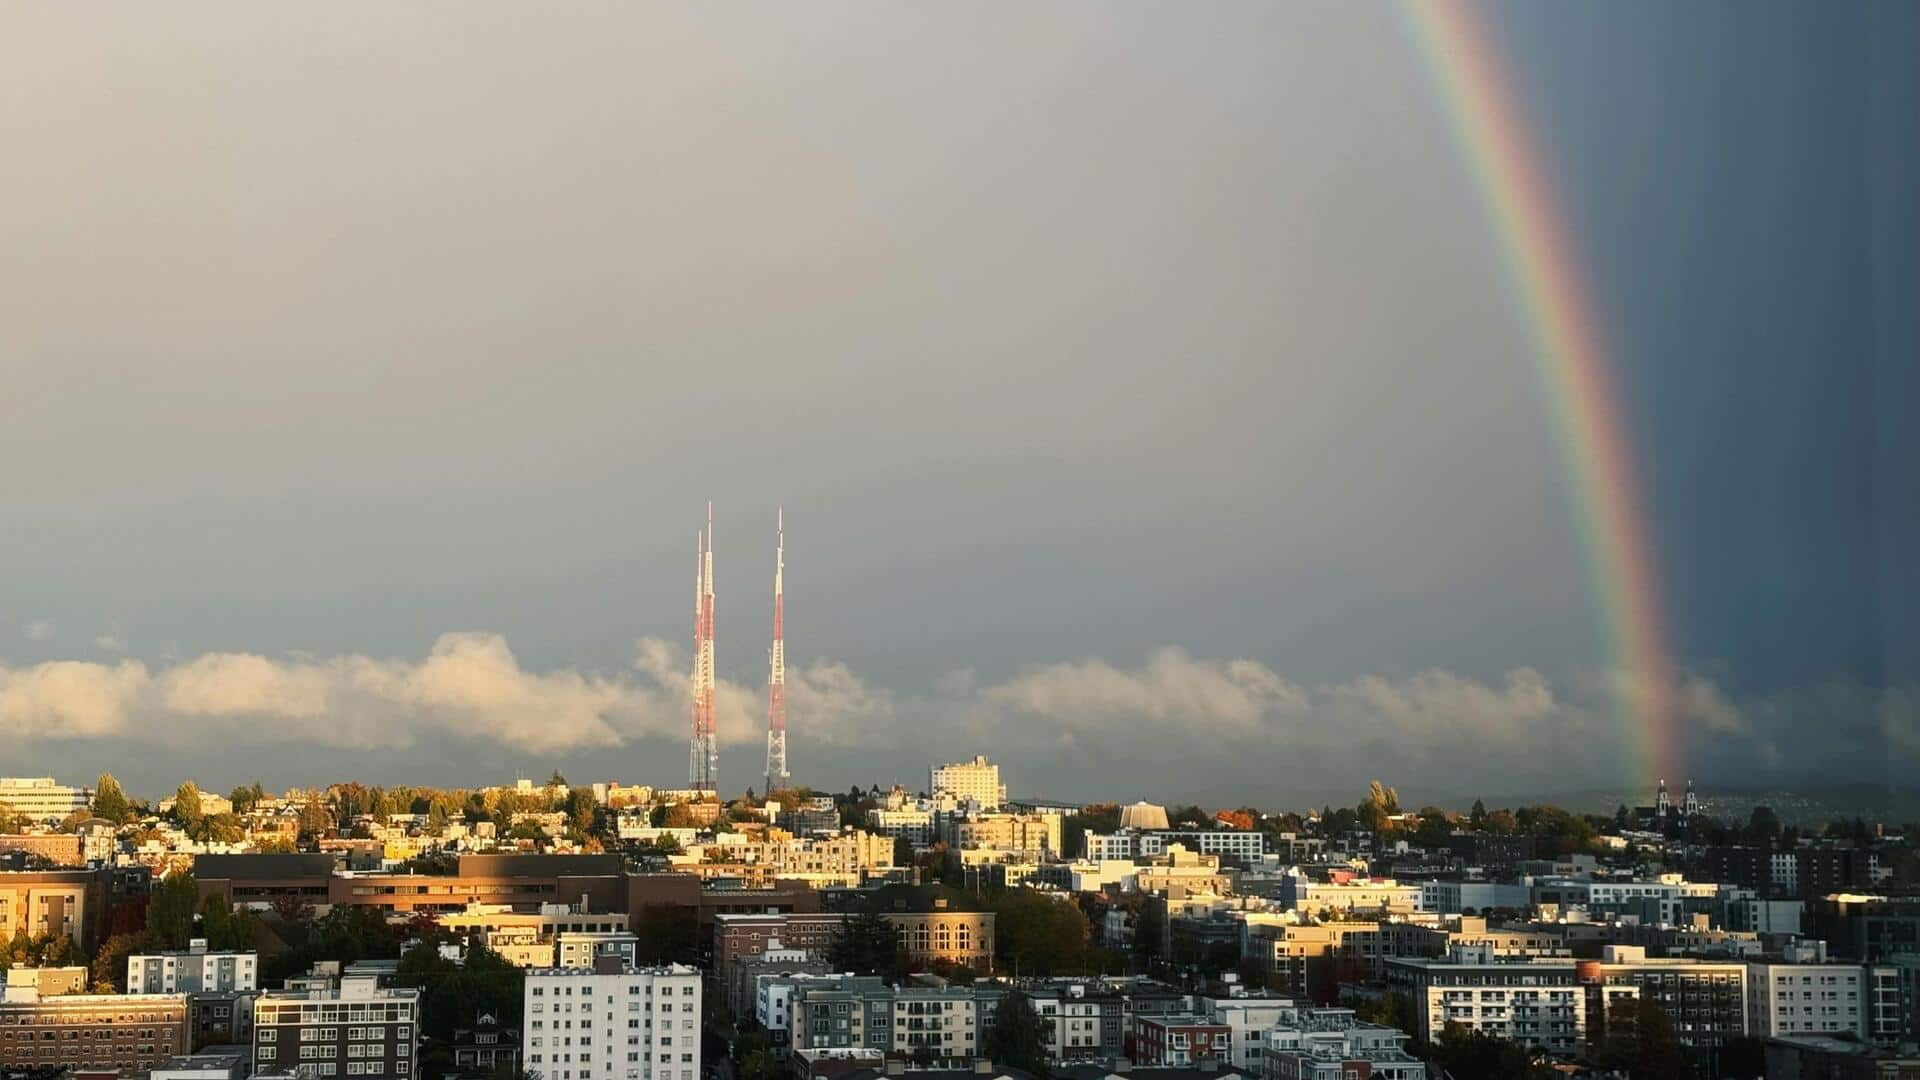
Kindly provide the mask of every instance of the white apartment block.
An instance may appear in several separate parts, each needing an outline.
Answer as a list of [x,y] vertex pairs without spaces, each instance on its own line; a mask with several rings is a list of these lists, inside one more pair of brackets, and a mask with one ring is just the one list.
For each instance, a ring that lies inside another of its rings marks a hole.
[[1576,979],[1576,966],[1573,960],[1529,959],[1496,959],[1492,949],[1484,946],[1454,946],[1448,959],[1393,957],[1384,961],[1388,989],[1412,999],[1412,1034],[1423,1040],[1437,1039],[1448,1023],[1560,1054],[1573,1054],[1583,1047],[1587,1025],[1586,994]]
[[22,778],[0,778],[0,801],[17,813],[42,823],[53,824],[62,821],[75,812],[89,808],[91,803],[91,791],[85,788],[60,785],[52,777]]
[[999,767],[989,763],[985,756],[976,756],[972,761],[931,767],[929,793],[936,796],[943,793],[948,794],[961,801],[971,800],[984,809],[998,809],[1006,800],[1006,789],[1000,779]]
[[898,809],[876,808],[868,811],[868,826],[871,831],[888,837],[904,839],[915,847],[929,846],[933,841],[935,827],[933,813],[930,809],[918,807],[903,807]]
[[1758,1038],[1853,1035],[1867,1038],[1871,1004],[1867,969],[1857,965],[1833,963],[1784,963],[1749,962],[1747,966],[1747,1035]]
[[701,975],[696,969],[680,965],[639,969],[604,959],[592,970],[538,969],[527,972],[522,1030],[525,1068],[547,1080],[699,1080],[701,1073]]
[[188,950],[130,955],[127,960],[126,992],[134,994],[232,992],[257,991],[257,954],[253,952],[207,951],[205,939],[193,939]]

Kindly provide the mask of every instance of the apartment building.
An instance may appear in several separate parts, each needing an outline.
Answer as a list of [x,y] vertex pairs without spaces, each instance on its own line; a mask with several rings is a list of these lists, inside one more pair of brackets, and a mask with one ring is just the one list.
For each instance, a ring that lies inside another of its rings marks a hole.
[[570,969],[593,969],[601,957],[612,957],[625,968],[637,966],[638,937],[629,930],[599,932],[579,931],[562,931],[555,938],[557,960],[553,966]]
[[1193,1066],[1205,1062],[1219,1063],[1231,1058],[1231,1031],[1226,1025],[1214,1023],[1196,1015],[1168,1015],[1164,1016],[1135,1016],[1133,1028],[1136,1062],[1144,1066]]
[[251,991],[257,989],[257,954],[253,952],[225,951],[208,951],[206,939],[192,939],[188,949],[128,955],[126,989],[128,993],[155,993]]
[[697,969],[681,965],[635,969],[612,957],[601,957],[593,969],[537,969],[527,973],[522,1028],[526,1069],[548,1080],[698,1080],[701,1075],[701,976]]
[[948,795],[961,802],[972,801],[985,810],[998,809],[1006,801],[1006,787],[1001,783],[999,767],[990,763],[985,756],[977,756],[971,761],[931,767],[929,791],[933,796]]
[[954,848],[1025,852],[1042,857],[1057,858],[1064,855],[1062,844],[1064,818],[1058,814],[981,813],[954,820],[949,827],[950,841]]
[[1600,961],[1582,961],[1576,966],[1586,1000],[1589,1044],[1597,1046],[1604,1040],[1614,1007],[1624,1001],[1651,1000],[1668,1015],[1680,1042],[1701,1049],[1724,1045],[1727,1041],[1747,1033],[1748,1005],[1746,967],[1741,961],[1678,957],[1648,957],[1643,946],[1605,945]]
[[915,806],[895,808],[875,808],[868,811],[868,827],[870,831],[892,838],[903,839],[916,848],[928,846],[933,842],[935,828],[934,815],[931,809]]
[[1261,1053],[1267,1042],[1266,1033],[1278,1025],[1296,1022],[1301,1012],[1301,1003],[1294,998],[1283,996],[1242,996],[1201,998],[1199,1013],[1205,1019],[1229,1028],[1229,1063],[1236,1069],[1257,1071],[1261,1064]]
[[878,980],[843,980],[830,984],[804,984],[796,987],[790,998],[792,1045],[795,1050],[834,1047],[866,1048],[886,1053],[942,1059],[972,1059],[983,1042],[985,1026],[997,1005],[1000,991],[992,988],[950,987],[892,987],[871,985]]
[[71,869],[0,871],[0,940],[10,940],[15,936],[68,935],[83,949],[91,950],[99,944],[112,893],[113,871],[106,867],[94,869]]
[[1436,1039],[1449,1022],[1557,1054],[1573,1054],[1583,1049],[1587,1026],[1586,997],[1577,982],[1576,964],[1571,960],[1497,958],[1489,946],[1454,946],[1448,958],[1400,957],[1386,959],[1385,972],[1388,991],[1406,996],[1412,1006],[1413,1035],[1423,1040]]
[[1281,875],[1275,897],[1283,908],[1304,911],[1410,913],[1421,909],[1422,887],[1416,883],[1402,883],[1392,879],[1380,879],[1342,875],[1323,881],[1315,880],[1297,869],[1293,872]]
[[1299,1009],[1290,1019],[1267,1030],[1256,1057],[1255,1072],[1272,1080],[1426,1080],[1426,1064],[1404,1049],[1410,1035],[1397,1029],[1360,1021],[1347,1009]]
[[361,1077],[370,1080],[411,1080],[419,1048],[420,990],[379,987],[373,977],[347,977],[335,983],[322,978],[308,988],[262,993],[255,1002],[253,1050],[254,1072],[292,1072],[301,1078]]
[[624,912],[583,912],[572,905],[547,904],[534,911],[515,911],[511,906],[496,904],[469,904],[461,912],[439,916],[440,926],[463,935],[478,933],[487,947],[518,967],[553,967],[557,959],[557,941],[561,934],[616,934],[629,930],[629,916]]
[[1026,993],[1043,1024],[1043,1042],[1049,1059],[1065,1062],[1122,1055],[1125,1026],[1132,1016],[1122,995],[1090,989],[1086,983],[1070,982],[1048,987],[1029,989]]
[[191,1049],[186,995],[119,994],[115,995],[76,995],[42,998],[36,993],[16,993],[0,1002],[0,1062],[8,1066],[110,1071],[129,1078],[152,1069],[169,1058]]
[[[811,970],[769,970],[756,974],[751,980],[751,991],[746,996],[755,1019],[768,1036],[771,1051],[777,1060],[785,1060],[792,1046],[793,1002],[796,993],[814,987],[841,989],[854,988],[877,991],[885,988],[884,980],[877,977],[859,977],[848,974],[827,972],[822,966],[814,965]],[[756,966],[758,962],[748,961],[747,966]]]
[[1873,985],[1868,967],[1846,963],[1748,962],[1745,967],[1747,1033],[1758,1038],[1812,1036],[1869,1038],[1873,1009]]

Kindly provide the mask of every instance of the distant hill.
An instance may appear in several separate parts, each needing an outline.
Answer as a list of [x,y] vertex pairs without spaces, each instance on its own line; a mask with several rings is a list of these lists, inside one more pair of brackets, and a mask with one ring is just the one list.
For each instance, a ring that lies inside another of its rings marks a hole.
[[[1920,788],[1863,783],[1744,788],[1696,786],[1704,812],[1721,820],[1737,823],[1746,821],[1755,805],[1770,806],[1783,824],[1803,826],[1821,825],[1836,818],[1855,818],[1890,824],[1920,821]],[[1622,804],[1631,807],[1651,804],[1653,792],[1646,789],[1601,789],[1516,796],[1481,797],[1488,808],[1550,803],[1576,813],[1609,814]],[[1469,810],[1473,799],[1441,803],[1448,809]],[[1676,805],[1683,797],[1683,786],[1669,789]]]

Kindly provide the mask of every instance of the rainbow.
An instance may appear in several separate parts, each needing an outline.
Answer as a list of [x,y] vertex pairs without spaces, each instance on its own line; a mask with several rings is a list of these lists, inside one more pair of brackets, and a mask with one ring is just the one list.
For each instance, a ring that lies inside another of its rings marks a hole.
[[1674,669],[1665,643],[1657,577],[1635,483],[1636,472],[1608,368],[1608,351],[1588,299],[1573,246],[1519,104],[1506,81],[1495,46],[1465,0],[1406,0],[1404,7],[1413,36],[1438,86],[1498,238],[1506,270],[1529,324],[1542,383],[1551,402],[1563,467],[1568,475],[1592,600],[1609,650],[1608,668],[1623,674],[1622,706],[1639,780],[1681,773],[1674,703]]

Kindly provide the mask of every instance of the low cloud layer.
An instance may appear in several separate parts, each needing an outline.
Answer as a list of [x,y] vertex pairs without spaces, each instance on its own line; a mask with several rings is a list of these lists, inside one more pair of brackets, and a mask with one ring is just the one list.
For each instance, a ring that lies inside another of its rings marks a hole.
[[[820,659],[789,670],[789,714],[816,758],[857,768],[863,755],[904,757],[982,750],[1035,763],[1063,756],[1135,766],[1181,754],[1197,768],[1292,775],[1414,773],[1433,783],[1456,776],[1549,778],[1578,760],[1583,781],[1605,782],[1632,771],[1635,734],[1617,706],[1633,687],[1617,677],[1598,676],[1556,684],[1540,671],[1521,667],[1488,681],[1437,669],[1313,684],[1290,680],[1256,660],[1206,660],[1166,648],[1129,667],[1096,658],[1042,665],[984,685],[969,672],[950,673],[924,694],[904,694],[873,685],[842,663]],[[499,634],[450,632],[421,659],[270,657],[248,653],[211,653],[155,669],[133,658],[111,662],[53,661],[0,670],[0,735],[22,743],[305,745],[343,751],[395,751],[424,746],[486,746],[528,755],[561,756],[682,740],[688,716],[687,654],[675,642],[640,640],[631,669],[614,675],[524,668]],[[1737,702],[1710,679],[1688,673],[1674,688],[1681,742],[1700,761],[1816,766],[1920,758],[1920,694],[1836,684],[1807,694]],[[764,730],[765,686],[726,681],[718,689],[722,746],[743,749],[758,744]]]

